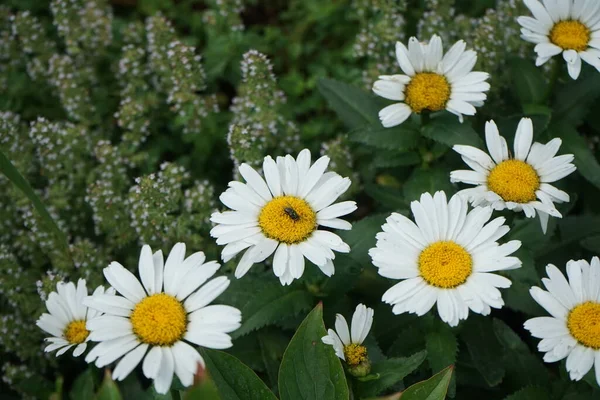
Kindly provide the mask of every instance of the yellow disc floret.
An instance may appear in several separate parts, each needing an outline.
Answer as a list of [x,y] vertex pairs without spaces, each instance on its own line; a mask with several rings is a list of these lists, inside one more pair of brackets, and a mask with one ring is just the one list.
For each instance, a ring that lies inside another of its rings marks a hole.
[[550,32],[550,38],[551,42],[565,50],[585,51],[588,47],[590,40],[590,30],[586,25],[579,21],[575,20],[567,20],[556,23]]
[[354,343],[344,346],[344,352],[345,360],[348,365],[353,366],[357,365],[366,360],[367,356],[367,350],[364,346],[357,344]]
[[87,338],[90,332],[86,328],[86,320],[77,320],[69,323],[64,331],[64,335],[67,341],[71,344],[79,344],[84,342]]
[[410,106],[413,112],[418,113],[424,110],[437,111],[445,109],[447,103],[450,97],[451,91],[450,85],[444,76],[434,73],[419,73],[412,77],[405,90],[405,103]]
[[585,346],[596,350],[600,350],[600,303],[588,301],[579,305],[572,309],[568,315],[567,322],[567,326],[572,336],[581,344]]
[[182,304],[174,297],[164,293],[158,293],[145,298],[137,304],[131,314],[130,318],[134,334],[138,337],[141,342],[157,346],[169,346],[180,340],[185,333],[187,325],[186,313]]
[[419,256],[419,269],[421,277],[428,283],[433,286],[446,289],[454,288],[464,283],[472,272],[472,259],[470,254],[461,246],[452,241],[440,241],[432,244],[423,250]]
[[265,236],[283,243],[292,244],[301,242],[307,239],[317,227],[316,218],[316,214],[309,204],[303,199],[292,196],[280,196],[274,198],[263,207],[259,215],[258,222]]
[[510,159],[512,160],[506,160],[497,165],[489,174],[487,180],[487,185],[489,189],[499,195],[505,201],[520,203],[527,203],[535,200],[536,196],[535,192],[540,188],[540,179],[537,173],[533,167],[525,162],[518,160]]

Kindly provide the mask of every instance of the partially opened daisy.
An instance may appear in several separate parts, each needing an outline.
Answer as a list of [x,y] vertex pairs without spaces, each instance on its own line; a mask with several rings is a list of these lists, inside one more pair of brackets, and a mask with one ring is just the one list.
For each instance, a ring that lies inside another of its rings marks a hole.
[[122,380],[143,360],[142,369],[145,376],[153,380],[157,392],[163,394],[169,391],[174,372],[185,387],[191,385],[199,363],[204,366],[204,361],[192,344],[215,349],[224,349],[233,346],[229,334],[240,326],[241,314],[238,309],[224,305],[210,305],[229,285],[229,279],[224,276],[210,279],[219,268],[219,264],[213,261],[205,263],[205,255],[200,251],[185,258],[185,243],[176,243],[165,262],[161,251],[152,254],[151,248],[146,245],[142,248],[139,260],[139,279],[117,262],[112,262],[104,271],[104,276],[120,295],[114,296],[96,294],[85,299],[84,304],[105,314],[88,321],[86,326],[90,333],[89,339],[99,342],[86,357],[86,362],[95,362],[96,366],[103,367],[121,358],[113,372],[113,379]]
[[532,13],[534,17],[522,16],[517,19],[522,27],[521,31],[523,40],[537,44],[534,49],[537,54],[536,66],[544,65],[550,58],[561,53],[568,66],[568,72],[572,79],[577,79],[581,70],[582,60],[593,66],[600,71],[600,2],[596,0],[544,0],[543,3],[537,0],[524,0],[525,4]]
[[600,260],[595,256],[589,264],[586,260],[569,261],[566,266],[568,281],[556,266],[549,264],[546,269],[549,278],[543,278],[542,281],[547,291],[537,287],[531,288],[530,292],[535,301],[541,305],[551,316],[534,318],[525,322],[524,326],[534,337],[542,339],[538,345],[539,351],[544,352],[544,361],[550,363],[566,358],[566,368],[572,380],[581,380],[594,365],[596,381],[600,384]]
[[[85,351],[89,340],[89,332],[86,328],[86,322],[99,314],[96,310],[90,309],[82,303],[83,299],[89,295],[85,279],[79,279],[76,286],[73,282],[65,283],[60,281],[57,285],[57,292],[51,292],[46,302],[46,307],[49,312],[41,315],[35,324],[52,336],[44,339],[50,343],[45,349],[47,353],[58,349],[56,356],[60,356],[74,346],[73,356],[77,357]],[[104,287],[100,286],[93,293],[99,295],[112,296],[114,292],[111,288],[105,292]]]
[[484,315],[490,314],[491,308],[501,308],[504,304],[499,288],[508,288],[512,284],[509,279],[491,272],[513,269],[521,267],[521,260],[511,256],[522,244],[515,240],[500,245],[496,242],[510,231],[502,216],[488,222],[493,210],[489,207],[478,207],[468,212],[468,203],[463,197],[456,195],[447,202],[445,192],[439,191],[432,197],[428,192],[421,195],[420,201],[413,201],[410,206],[417,224],[401,214],[393,213],[382,227],[383,231],[377,234],[377,244],[369,252],[380,275],[392,279],[403,280],[385,292],[382,301],[393,305],[392,311],[396,314],[408,312],[421,316],[428,312],[436,303],[438,312],[442,320],[452,326],[467,318],[469,310]]
[[570,154],[556,156],[561,144],[561,139],[556,138],[544,145],[533,141],[533,126],[530,118],[523,118],[518,125],[514,141],[514,154],[510,155],[505,138],[501,136],[494,121],[487,122],[485,127],[487,147],[490,155],[475,147],[463,145],[456,145],[452,148],[460,154],[465,163],[474,170],[458,170],[450,172],[451,181],[475,185],[477,187],[463,190],[458,193],[467,197],[474,205],[489,205],[496,210],[508,209],[515,211],[523,211],[526,217],[535,217],[536,211],[540,218],[542,229],[545,233],[549,216],[562,217],[559,211],[555,208],[554,203],[569,202],[569,195],[550,184],[574,172],[576,168],[572,163],[574,156]]
[[334,172],[325,172],[330,159],[325,155],[311,165],[311,152],[306,149],[301,151],[296,159],[289,155],[278,157],[276,163],[270,156],[264,157],[263,168],[265,178],[244,162],[238,170],[247,183],[234,181],[229,183],[229,187],[220,197],[221,202],[232,210],[212,214],[211,221],[217,224],[210,232],[219,245],[223,245],[222,258],[225,263],[244,250],[235,271],[235,277],[240,278],[246,274],[254,263],[262,262],[274,253],[273,270],[283,286],[302,276],[305,266],[305,257],[320,268],[328,277],[334,274],[334,251],[347,253],[351,249],[333,232],[317,229],[321,226],[340,229],[351,229],[351,224],[339,217],[353,212],[356,208],[354,200],[332,204],[350,187],[350,178],[344,178]]
[[374,310],[360,303],[356,308],[352,318],[350,330],[346,319],[340,314],[336,314],[335,330],[329,328],[327,336],[322,337],[322,342],[333,347],[336,355],[343,360],[344,360],[352,372],[359,372],[359,375],[367,375],[370,369],[370,364],[366,347],[362,345],[370,330],[373,322]]
[[399,65],[404,74],[380,76],[373,86],[373,90],[378,96],[400,102],[383,108],[379,113],[379,117],[384,127],[392,127],[403,123],[414,112],[447,110],[456,115],[463,121],[463,115],[476,115],[475,107],[482,106],[487,97],[485,93],[491,87],[486,81],[489,77],[489,73],[472,71],[477,59],[476,51],[466,50],[466,43],[461,40],[454,44],[447,53],[443,54],[442,42],[439,36],[433,35],[429,43],[421,43],[415,36],[409,39],[408,48],[400,42],[396,42],[396,54]]

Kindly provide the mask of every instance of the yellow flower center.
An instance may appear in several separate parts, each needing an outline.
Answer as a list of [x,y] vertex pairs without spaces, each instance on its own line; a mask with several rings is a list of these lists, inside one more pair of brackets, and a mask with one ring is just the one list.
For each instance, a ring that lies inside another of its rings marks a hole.
[[68,324],[64,332],[64,335],[67,341],[71,344],[79,344],[84,342],[87,338],[90,332],[86,328],[86,320],[76,320],[78,321],[73,321]]
[[180,340],[186,332],[187,322],[186,312],[182,304],[174,297],[164,293],[160,293],[146,297],[137,304],[132,312],[130,318],[134,334],[144,343],[157,346],[169,346]]
[[574,20],[568,20],[556,23],[550,32],[550,38],[551,42],[565,50],[585,51],[588,47],[590,39],[590,29],[580,21]]
[[436,287],[448,289],[457,287],[465,282],[472,272],[472,259],[470,254],[461,246],[451,241],[439,241],[430,245],[421,252],[418,262],[420,274],[425,281],[431,285]]
[[366,347],[353,343],[348,345],[344,346],[344,354],[346,363],[351,366],[354,366],[359,364],[367,358],[367,351]]
[[423,110],[437,111],[445,109],[447,103],[450,97],[451,89],[449,84],[444,76],[434,73],[417,73],[410,81],[405,90],[405,103],[410,106],[413,112],[419,113]]
[[316,218],[316,214],[309,204],[303,199],[292,196],[280,196],[274,198],[263,207],[259,215],[258,222],[265,236],[275,240],[289,244],[299,243],[307,239],[317,227]]
[[527,203],[535,200],[536,196],[535,192],[540,188],[540,179],[537,173],[533,167],[525,162],[518,160],[511,159],[502,162],[492,169],[487,178],[487,185],[489,189],[499,195],[505,201],[520,203]]
[[567,322],[567,326],[572,336],[580,343],[585,346],[596,350],[600,350],[600,303],[588,301],[579,305],[572,309],[568,315]]

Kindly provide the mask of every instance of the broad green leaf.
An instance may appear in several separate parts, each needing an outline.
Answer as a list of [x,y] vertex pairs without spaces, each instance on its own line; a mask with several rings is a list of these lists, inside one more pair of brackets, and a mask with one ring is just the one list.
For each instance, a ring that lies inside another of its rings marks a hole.
[[427,137],[450,147],[457,145],[469,145],[482,148],[483,143],[478,135],[472,127],[469,121],[461,123],[456,116],[449,114],[445,114],[433,119],[426,125],[422,129],[422,134]]
[[512,88],[521,105],[540,104],[544,102],[548,91],[548,87],[542,70],[534,65],[531,61],[518,58],[513,58],[508,62],[511,76]]
[[195,378],[196,381],[193,386],[183,392],[180,392],[180,398],[183,400],[223,400],[219,392],[215,383],[210,374],[203,370]]
[[589,105],[594,101],[600,97],[600,75],[595,71],[588,71],[591,73],[584,74],[574,81],[569,79],[562,87],[554,91],[554,112],[555,120],[560,120],[573,125],[577,125],[582,122],[589,110]]
[[229,400],[275,400],[277,399],[260,378],[248,367],[242,363],[236,358],[222,351],[207,349],[202,349],[201,353],[206,363],[207,370],[214,382],[222,398]]
[[0,153],[0,171],[31,201],[34,207],[40,215],[45,224],[53,233],[65,252],[69,255],[70,259],[69,247],[66,238],[57,225],[41,201],[28,182],[21,174],[1,150]]
[[318,88],[320,92],[325,98],[330,107],[335,111],[342,122],[351,129],[366,125],[376,125],[381,126],[378,116],[380,109],[383,108],[381,102],[372,95],[359,88],[333,79],[324,78],[318,81]]
[[563,141],[563,147],[561,153],[572,154],[575,156],[574,163],[577,168],[577,172],[596,187],[600,189],[600,165],[586,142],[573,127],[563,125],[551,129],[550,135],[560,137]]
[[[450,328],[445,324],[439,324],[437,329],[428,333],[425,337],[425,340],[427,352],[427,359],[433,373],[437,373],[447,367],[456,363],[458,348],[457,338]],[[452,379],[448,391],[450,397],[454,397],[456,389],[456,384],[455,379]]]
[[73,383],[72,387],[69,394],[70,399],[74,400],[78,400],[89,399],[93,397],[94,393],[94,388],[95,384],[94,379],[94,370],[91,368],[87,368],[83,373],[79,374]]
[[516,392],[509,396],[504,398],[504,400],[547,400],[551,398],[547,390],[541,387],[531,386],[522,389]]
[[456,362],[456,357],[458,349],[457,339],[452,330],[445,326],[441,326],[438,330],[430,332],[425,336],[425,340],[427,352],[427,359],[434,373],[436,373]]
[[411,386],[401,393],[400,400],[444,400],[450,383],[454,366],[449,366],[426,381],[420,382]]
[[392,358],[380,362],[373,365],[370,375],[375,378],[363,382],[357,381],[355,387],[356,393],[361,397],[367,397],[374,396],[391,387],[399,382],[415,370],[422,364],[426,357],[427,351],[421,351],[409,357],[403,358]]
[[418,128],[411,124],[407,123],[391,128],[384,128],[380,126],[365,126],[355,129],[348,134],[349,140],[358,143],[374,147],[378,149],[391,150],[401,153],[416,147],[420,136]]
[[[313,303],[312,296],[301,285],[293,285],[286,287],[281,286],[280,282],[271,272],[261,277],[252,276],[242,280],[233,280],[226,293],[222,297],[223,301],[240,309],[244,317],[240,328],[231,335],[236,338],[268,325],[271,325],[285,318],[297,315],[310,309]],[[260,296],[255,295],[260,292]]]
[[322,343],[321,338],[327,334],[322,317],[322,305],[320,302],[300,325],[284,354],[279,373],[279,391],[281,400],[345,400],[349,399],[349,391],[341,361],[335,354],[333,347]]
[[373,166],[380,169],[389,168],[402,167],[406,166],[415,165],[421,163],[421,156],[416,152],[397,153],[397,151],[377,151],[374,156],[373,162]]
[[580,242],[581,246],[590,251],[596,254],[600,254],[600,235],[596,235],[584,239]]
[[365,192],[372,198],[387,209],[397,212],[402,210],[407,213],[409,205],[404,200],[402,191],[391,187],[374,184],[365,184]]
[[498,362],[503,356],[502,348],[496,337],[490,318],[476,315],[470,315],[468,319],[464,324],[461,331],[461,338],[465,343],[474,365],[484,378],[488,385],[493,387],[499,384],[502,380],[505,374],[505,368]]
[[385,221],[388,214],[374,214],[376,215],[371,215],[353,224],[352,230],[338,232],[339,236],[350,246],[351,250],[348,256],[352,258],[362,266],[369,265],[371,264],[371,259],[368,253],[368,249],[375,247],[376,240],[375,236],[377,232],[381,231],[381,227]]
[[95,396],[95,400],[122,400],[121,394],[116,384],[112,378],[110,370],[106,369],[104,375],[104,379],[98,391]]
[[450,181],[449,174],[449,170],[446,168],[439,168],[416,168],[404,184],[404,196],[406,201],[409,202],[419,199],[421,194],[427,192],[433,195],[436,191],[443,190],[449,199],[455,191],[455,188]]
[[496,336],[499,340],[504,349],[502,361],[506,372],[503,385],[512,385],[515,389],[529,385],[536,385],[545,386],[549,384],[549,378],[548,371],[537,354],[533,354],[529,348],[513,330],[501,320],[493,319],[493,325]]
[[582,214],[584,215],[579,215],[563,217],[558,223],[559,229],[561,236],[561,241],[553,246],[554,249],[571,244],[571,243],[575,243],[592,236],[600,234],[600,216],[589,214]]

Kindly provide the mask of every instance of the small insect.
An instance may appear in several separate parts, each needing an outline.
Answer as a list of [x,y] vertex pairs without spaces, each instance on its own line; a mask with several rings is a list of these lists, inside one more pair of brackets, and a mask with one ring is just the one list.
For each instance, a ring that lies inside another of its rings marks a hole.
[[293,208],[288,206],[284,208],[284,212],[294,221],[296,221],[300,220],[300,217]]

